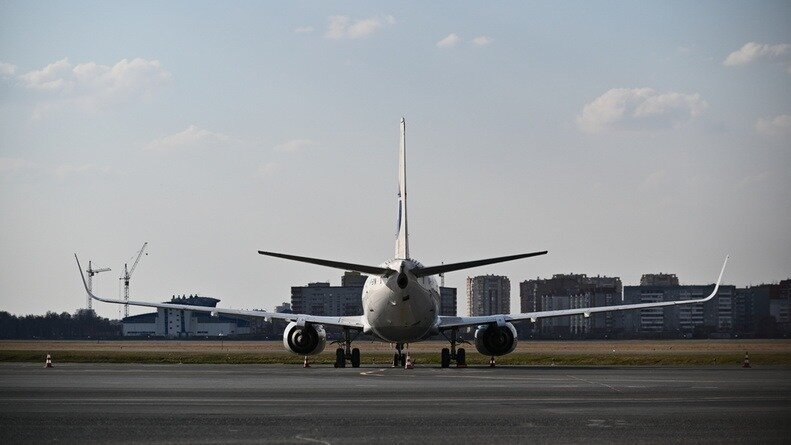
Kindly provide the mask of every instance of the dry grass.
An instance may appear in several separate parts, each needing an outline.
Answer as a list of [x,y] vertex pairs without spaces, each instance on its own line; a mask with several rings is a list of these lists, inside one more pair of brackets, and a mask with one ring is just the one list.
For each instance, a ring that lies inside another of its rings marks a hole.
[[[630,340],[626,341],[548,341],[520,342],[515,352],[497,359],[499,364],[526,365],[585,365],[589,366],[630,365],[738,365],[743,361],[745,351],[749,351],[752,365],[791,365],[791,340],[672,340],[662,341]],[[286,352],[279,341],[32,341],[0,341],[0,362],[42,362],[48,352],[56,362],[167,363],[301,363],[302,358]],[[362,350],[364,364],[386,364],[392,359],[393,347],[386,343],[361,341],[354,344]],[[446,342],[430,341],[410,345],[409,351],[416,363],[438,363],[440,349],[447,346]],[[469,364],[488,364],[488,358],[477,353],[473,345],[463,345],[468,351]],[[334,359],[334,345],[328,345],[327,350],[312,360],[316,363],[332,363]]]

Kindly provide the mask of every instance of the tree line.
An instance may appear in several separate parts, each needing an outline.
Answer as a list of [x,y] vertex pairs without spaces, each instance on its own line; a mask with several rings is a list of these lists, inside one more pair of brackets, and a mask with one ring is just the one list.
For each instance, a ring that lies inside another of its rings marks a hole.
[[67,312],[60,313],[48,312],[44,315],[35,315],[17,316],[4,311],[0,311],[0,339],[55,339],[118,338],[122,336],[122,323],[118,320],[111,320],[97,316],[94,311],[82,309],[72,315]]

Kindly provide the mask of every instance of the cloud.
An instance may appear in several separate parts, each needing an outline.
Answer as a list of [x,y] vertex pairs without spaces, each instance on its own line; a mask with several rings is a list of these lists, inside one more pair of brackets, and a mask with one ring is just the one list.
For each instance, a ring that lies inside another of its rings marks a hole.
[[668,182],[668,175],[665,169],[663,168],[655,171],[651,173],[644,179],[643,184],[646,186],[659,186]]
[[660,93],[650,88],[618,88],[609,90],[590,103],[586,104],[577,119],[577,124],[581,130],[591,133],[622,130],[644,130],[670,128],[683,124],[697,117],[707,108],[708,104],[697,94],[686,94],[674,92]]
[[456,46],[461,40],[461,39],[456,33],[452,33],[437,42],[436,45],[439,48],[448,48]]
[[478,47],[482,47],[490,44],[495,40],[490,37],[486,36],[478,36],[474,38],[471,41],[474,46]]
[[188,128],[180,132],[157,139],[149,143],[145,148],[147,150],[168,150],[192,148],[205,147],[215,147],[229,144],[235,142],[235,139],[223,134],[201,129],[194,125],[190,125]]
[[257,170],[259,175],[265,177],[270,176],[282,170],[281,164],[270,162],[260,165]]
[[784,115],[779,115],[772,119],[759,119],[755,125],[755,129],[758,133],[769,136],[776,135],[784,135],[791,134],[791,115],[783,114]]
[[325,38],[336,40],[345,39],[356,39],[368,37],[381,28],[395,24],[395,18],[391,15],[354,20],[347,16],[341,15],[333,15],[328,18],[328,27],[325,34]]
[[83,109],[96,110],[117,103],[149,98],[158,87],[171,79],[171,74],[162,67],[159,61],[139,58],[121,60],[112,66],[102,65],[95,62],[72,64],[67,57],[37,70],[29,71],[16,77],[22,87],[42,94],[45,100],[37,105],[34,116],[40,116],[44,111],[63,106],[76,106]]
[[23,170],[35,168],[37,167],[36,164],[21,158],[0,157],[0,174],[7,174]]
[[0,76],[7,79],[14,77],[18,66],[8,63],[4,62],[0,62]]
[[761,44],[754,42],[748,42],[740,49],[729,54],[722,64],[726,66],[735,66],[746,65],[761,60],[786,60],[791,53],[791,44],[779,44],[773,45],[765,44]]
[[274,148],[275,151],[286,152],[296,152],[316,145],[313,141],[306,139],[295,139],[284,143],[276,145]]
[[98,165],[90,163],[84,164],[63,164],[56,167],[54,171],[55,175],[60,179],[64,179],[71,176],[84,175],[108,174],[112,172],[112,168],[108,166]]
[[19,76],[19,79],[25,87],[36,90],[49,91],[63,90],[72,86],[74,82],[70,77],[72,66],[68,59],[64,59],[51,63],[40,70],[33,70]]
[[303,34],[312,33],[315,29],[311,26],[302,26],[294,29],[294,33],[299,33]]

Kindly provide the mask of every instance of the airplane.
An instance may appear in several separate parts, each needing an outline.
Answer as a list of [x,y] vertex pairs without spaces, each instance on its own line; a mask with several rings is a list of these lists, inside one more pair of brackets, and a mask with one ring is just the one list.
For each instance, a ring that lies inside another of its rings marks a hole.
[[441,368],[448,368],[452,360],[460,367],[466,366],[466,350],[457,346],[460,342],[458,332],[460,328],[475,327],[474,343],[478,352],[492,358],[513,352],[517,343],[517,332],[513,323],[537,320],[543,318],[579,315],[588,317],[593,313],[705,303],[717,294],[729,256],[726,257],[712,293],[705,298],[660,302],[478,316],[439,316],[440,298],[439,288],[434,276],[439,274],[547,254],[547,250],[456,263],[427,266],[410,257],[407,218],[406,157],[406,125],[403,117],[400,123],[397,232],[394,257],[377,266],[365,265],[258,250],[261,255],[361,273],[367,276],[362,293],[363,314],[358,316],[325,316],[205,307],[179,304],[119,300],[95,296],[88,287],[76,254],[75,259],[89,297],[102,302],[210,313],[213,317],[222,314],[289,321],[283,333],[283,345],[289,352],[304,356],[306,366],[309,356],[317,355],[325,349],[327,342],[325,326],[341,327],[343,334],[342,346],[336,349],[335,367],[344,368],[348,359],[354,369],[360,366],[360,350],[352,347],[352,342],[361,332],[395,345],[393,367],[405,366],[407,362],[404,346],[441,334],[450,342],[449,348],[442,348],[440,355]]

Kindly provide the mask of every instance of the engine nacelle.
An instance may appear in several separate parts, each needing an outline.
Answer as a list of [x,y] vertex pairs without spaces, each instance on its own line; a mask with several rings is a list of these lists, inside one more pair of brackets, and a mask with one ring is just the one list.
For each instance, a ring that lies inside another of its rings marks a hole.
[[475,346],[479,353],[488,356],[499,356],[507,354],[514,350],[517,342],[517,332],[512,323],[506,323],[504,327],[499,327],[495,324],[482,325],[478,327],[475,333]]
[[297,326],[296,322],[292,321],[285,329],[283,335],[283,342],[286,349],[296,354],[305,356],[318,354],[322,352],[326,345],[326,333],[322,325],[308,324],[302,327]]

